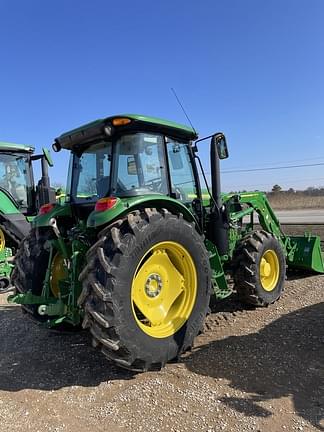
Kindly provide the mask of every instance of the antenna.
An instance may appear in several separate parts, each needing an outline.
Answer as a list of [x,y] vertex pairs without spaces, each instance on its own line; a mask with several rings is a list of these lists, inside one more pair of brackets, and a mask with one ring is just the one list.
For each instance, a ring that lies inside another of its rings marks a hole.
[[183,106],[177,95],[175,90],[171,86],[171,90],[173,93],[183,112],[185,115],[192,128],[195,133],[196,135],[197,133],[192,123]]

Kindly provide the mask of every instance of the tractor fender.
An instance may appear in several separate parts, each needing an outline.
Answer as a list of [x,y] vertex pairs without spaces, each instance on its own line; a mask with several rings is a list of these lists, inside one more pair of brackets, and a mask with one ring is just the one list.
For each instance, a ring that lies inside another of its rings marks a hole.
[[147,195],[145,196],[126,198],[117,198],[116,204],[110,209],[102,211],[95,211],[91,212],[87,220],[87,227],[96,229],[100,228],[116,219],[124,216],[130,212],[138,209],[149,208],[164,208],[175,214],[181,213],[185,220],[194,223],[198,232],[202,233],[198,222],[193,213],[182,203],[172,198],[162,195]]
[[30,224],[22,213],[16,212],[18,213],[12,213],[6,214],[0,213],[0,228],[10,237],[18,244],[30,231]]
[[35,217],[32,222],[32,226],[36,228],[44,227],[48,227],[52,225],[50,225],[50,221],[52,218],[67,217],[72,217],[71,206],[66,204],[62,205],[56,203],[50,211],[44,214],[40,214]]
[[14,201],[4,192],[0,191],[0,226],[3,231],[13,240],[18,244],[28,233],[30,229],[30,225],[23,214],[19,210],[14,203]]
[[16,206],[13,201],[6,193],[1,190],[0,191],[0,213],[6,215],[4,214],[9,214],[20,213],[18,208]]

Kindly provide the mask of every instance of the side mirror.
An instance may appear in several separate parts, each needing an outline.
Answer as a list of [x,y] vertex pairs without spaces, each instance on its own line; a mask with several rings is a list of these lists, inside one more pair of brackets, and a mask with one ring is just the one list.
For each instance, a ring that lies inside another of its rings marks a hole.
[[47,148],[43,148],[43,150],[42,148],[43,154],[45,158],[45,159],[50,167],[53,167],[54,164],[53,163],[50,152]]
[[229,155],[226,140],[224,135],[222,134],[216,134],[218,135],[214,135],[213,139],[217,139],[216,140],[217,151],[219,159],[225,159],[229,157]]

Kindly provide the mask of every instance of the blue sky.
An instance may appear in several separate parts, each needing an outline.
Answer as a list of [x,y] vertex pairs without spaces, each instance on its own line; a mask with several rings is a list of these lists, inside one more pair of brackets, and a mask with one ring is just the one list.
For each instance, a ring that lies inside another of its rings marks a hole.
[[[200,136],[221,130],[226,134],[231,157],[223,163],[222,170],[324,162],[324,2],[320,0],[251,0],[157,1],[57,0],[51,2],[42,0],[0,0],[0,111],[0,140],[34,144],[39,151],[42,146],[50,146],[54,138],[65,131],[89,121],[117,113],[128,112],[146,114],[186,123],[185,118],[169,88],[175,88]],[[223,174],[223,190],[261,189],[269,190],[274,183],[299,189],[309,186],[324,186],[324,166],[284,170]],[[68,155],[54,154],[56,165],[51,171],[53,181],[65,183]],[[208,172],[208,147],[207,143],[201,145],[201,155]]]

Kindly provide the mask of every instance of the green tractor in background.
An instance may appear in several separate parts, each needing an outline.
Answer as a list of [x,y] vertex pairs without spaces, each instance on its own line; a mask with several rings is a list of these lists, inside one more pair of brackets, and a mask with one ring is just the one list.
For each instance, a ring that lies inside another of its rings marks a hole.
[[[20,242],[30,232],[30,223],[41,205],[55,200],[55,192],[50,188],[47,165],[53,166],[48,150],[43,149],[43,154],[39,155],[34,155],[34,147],[4,142],[0,142],[0,293],[3,293],[13,288],[10,282],[10,276],[13,266],[13,256]],[[34,185],[32,162],[41,158],[42,168],[42,177],[37,186]]]
[[[323,260],[318,236],[288,237],[282,232],[279,222],[263,193],[221,194],[219,160],[228,157],[226,141],[222,132],[210,136],[211,181],[212,187],[202,194],[198,169],[201,165],[197,150],[197,135],[193,129],[169,121],[137,115],[110,116],[60,135],[52,146],[55,151],[69,150],[71,154],[65,204],[45,204],[33,222],[33,229],[23,241],[17,255],[12,278],[18,292],[8,300],[20,304],[35,318],[47,326],[59,328],[64,324],[89,328],[95,345],[118,366],[137,371],[157,370],[189,348],[202,328],[212,293],[220,300],[236,291],[243,301],[258,306],[266,306],[276,301],[282,293],[287,266],[324,273]],[[258,216],[260,228],[255,227],[254,215]]]

